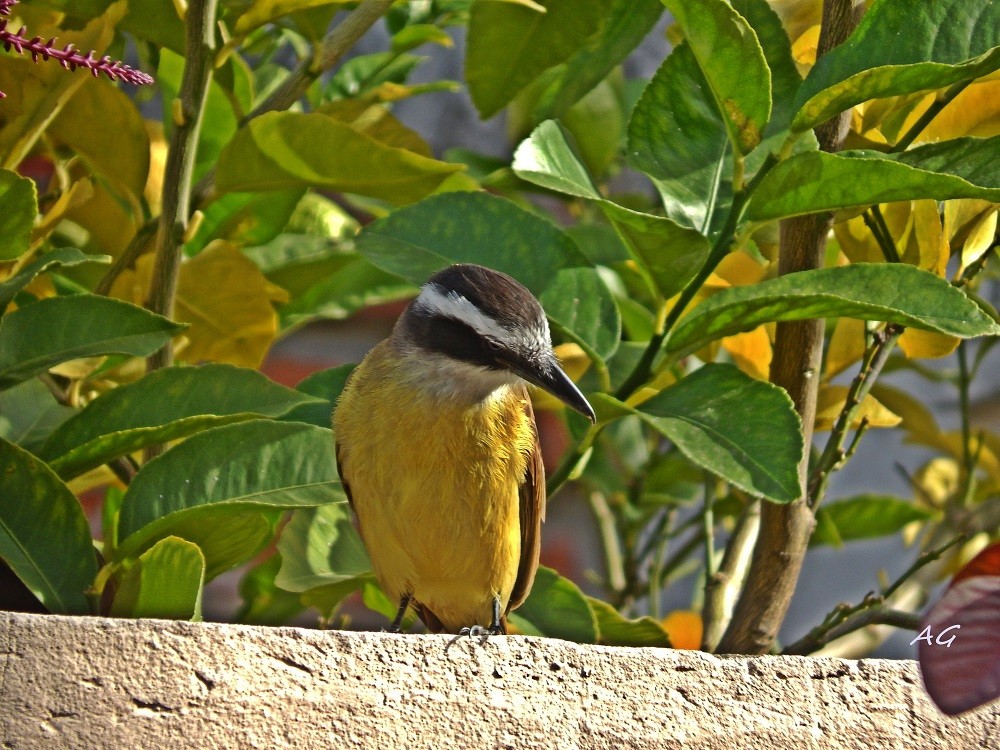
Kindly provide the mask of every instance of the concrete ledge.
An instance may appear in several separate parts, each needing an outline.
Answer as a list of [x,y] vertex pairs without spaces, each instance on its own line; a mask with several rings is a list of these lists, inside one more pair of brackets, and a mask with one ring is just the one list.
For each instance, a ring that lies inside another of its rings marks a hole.
[[995,703],[956,720],[940,714],[923,693],[916,664],[910,661],[815,659],[797,657],[719,658],[694,652],[580,646],[560,641],[524,637],[492,638],[485,644],[465,638],[451,644],[448,636],[413,636],[139,620],[135,621],[0,613],[0,748],[22,750],[44,748],[380,748],[515,748],[860,748],[1000,748],[1000,705]]

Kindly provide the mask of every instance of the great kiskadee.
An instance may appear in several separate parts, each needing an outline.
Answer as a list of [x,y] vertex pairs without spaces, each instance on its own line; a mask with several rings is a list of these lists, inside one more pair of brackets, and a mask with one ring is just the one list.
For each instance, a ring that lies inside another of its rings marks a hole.
[[506,615],[526,599],[537,570],[545,505],[545,479],[536,426],[526,382],[543,389],[594,421],[594,412],[582,393],[561,369],[552,348],[548,323],[540,304],[525,287],[507,275],[478,265],[460,264],[448,267],[430,278],[399,319],[389,338],[377,345],[354,370],[337,403],[333,418],[338,468],[378,580],[385,594],[401,605],[391,629],[397,631],[410,604],[431,632],[506,633]]

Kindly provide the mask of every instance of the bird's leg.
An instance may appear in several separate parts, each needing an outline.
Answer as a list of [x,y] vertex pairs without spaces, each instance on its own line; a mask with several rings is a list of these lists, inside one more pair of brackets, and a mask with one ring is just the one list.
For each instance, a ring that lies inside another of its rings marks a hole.
[[491,625],[487,628],[477,624],[470,627],[464,627],[459,631],[459,635],[467,635],[474,638],[478,637],[484,640],[491,635],[502,635],[506,634],[505,627],[501,624],[500,607],[500,602],[499,597],[494,596],[492,604],[492,620]]
[[393,633],[399,633],[403,619],[409,607],[412,598],[412,594],[405,594],[401,596],[400,605],[395,618],[389,628],[388,632]]
[[499,597],[494,596],[492,606],[492,621],[489,630],[490,634],[497,635],[505,634],[505,627],[501,624],[500,605]]

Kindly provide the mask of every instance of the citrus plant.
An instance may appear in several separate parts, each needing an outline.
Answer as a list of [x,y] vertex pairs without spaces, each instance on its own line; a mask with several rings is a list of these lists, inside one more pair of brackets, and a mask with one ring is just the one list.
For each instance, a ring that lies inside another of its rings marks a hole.
[[[762,0],[435,0],[431,2],[190,2],[182,20],[172,6],[144,1],[46,2],[20,11],[33,32],[116,55],[129,39],[156,80],[164,117],[152,122],[112,83],[7,54],[0,57],[7,98],[0,103],[3,210],[0,342],[0,556],[52,611],[198,617],[204,581],[257,555],[277,538],[278,553],[246,574],[246,621],[276,622],[309,605],[330,619],[351,591],[380,612],[396,609],[378,591],[337,482],[328,416],[350,367],[319,372],[290,391],[255,372],[274,339],[310,319],[345,317],[365,305],[406,298],[430,275],[451,262],[477,262],[514,275],[542,301],[565,363],[598,411],[597,425],[564,414],[573,445],[549,480],[549,495],[579,481],[602,531],[605,597],[588,597],[555,571],[541,570],[531,597],[510,619],[519,631],[608,644],[666,645],[662,592],[681,576],[697,572],[702,649],[756,653],[774,648],[807,547],[903,533],[921,545],[907,574],[857,605],[835,609],[790,651],[807,653],[878,622],[914,627],[928,587],[998,534],[1000,499],[997,435],[971,427],[967,395],[1000,330],[995,307],[981,294],[995,277],[1000,165],[1000,9],[989,0],[876,0],[858,20],[842,2],[784,4]],[[467,26],[465,84],[482,118],[504,111],[517,147],[509,161],[455,149],[436,159],[425,141],[391,114],[393,101],[459,86],[451,81],[411,84],[419,45],[452,45],[451,25]],[[897,429],[938,453],[913,479],[913,499],[880,492],[824,503],[829,479],[863,444],[868,429]],[[895,369],[954,382],[963,420],[959,432],[944,432],[916,396],[879,379]],[[668,10],[673,49],[650,80],[625,80],[620,66]],[[74,492],[104,485],[102,535],[95,544]],[[384,16],[389,49],[342,60],[361,35]],[[624,190],[626,173],[641,174],[648,191]],[[952,358],[955,372],[927,365],[929,358]]]

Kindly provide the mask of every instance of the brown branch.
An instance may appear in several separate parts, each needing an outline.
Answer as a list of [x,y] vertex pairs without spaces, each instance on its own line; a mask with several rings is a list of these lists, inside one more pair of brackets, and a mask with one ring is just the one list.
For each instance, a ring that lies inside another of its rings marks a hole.
[[[179,97],[173,101],[174,130],[171,137],[165,170],[162,213],[159,220],[156,242],[156,254],[146,306],[152,311],[169,318],[173,315],[181,251],[189,220],[191,184],[199,135],[213,69],[215,42],[215,21],[217,0],[192,0],[185,16],[186,34],[185,62]],[[173,358],[172,342],[168,343],[147,360],[147,370],[151,371],[171,365]]]
[[[771,381],[784,387],[791,397],[802,422],[805,449],[799,468],[801,491],[799,499],[786,505],[764,502],[761,511],[761,529],[751,562],[746,585],[738,601],[731,622],[716,650],[726,653],[765,653],[770,650],[792,598],[815,520],[806,502],[809,457],[818,390],[823,338],[823,320],[778,323],[771,372]],[[821,268],[832,217],[828,214],[799,217],[781,222],[780,274]],[[865,5],[852,0],[824,0],[818,54],[822,55],[845,41],[860,20]],[[832,152],[840,150],[849,128],[850,115],[847,111],[816,129],[821,150]]]

